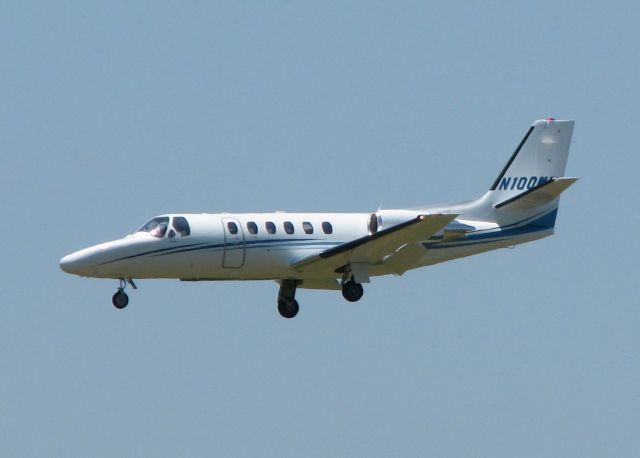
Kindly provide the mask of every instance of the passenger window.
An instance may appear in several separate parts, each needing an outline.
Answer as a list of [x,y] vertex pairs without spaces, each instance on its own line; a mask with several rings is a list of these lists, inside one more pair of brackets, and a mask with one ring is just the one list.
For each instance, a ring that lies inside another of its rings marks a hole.
[[286,220],[283,224],[285,232],[288,234],[293,234],[294,232],[294,227],[292,223],[287,221]]
[[313,227],[311,223],[309,222],[303,222],[302,225],[303,229],[306,234],[313,234]]
[[326,234],[332,234],[333,231],[331,223],[327,222],[323,222],[321,226],[322,226],[323,232]]
[[179,216],[173,218],[173,227],[176,233],[181,236],[186,236],[190,235],[190,227],[185,217]]
[[169,223],[169,217],[156,217],[151,220],[141,227],[137,232],[147,232],[156,237],[161,238],[165,236]]
[[237,225],[233,222],[227,222],[227,227],[230,234],[236,234],[238,233],[238,229]]
[[269,234],[275,234],[276,232],[276,227],[274,223],[272,222],[266,222],[265,225],[266,229]]
[[257,224],[254,222],[248,222],[247,225],[247,229],[250,234],[257,234],[258,230]]

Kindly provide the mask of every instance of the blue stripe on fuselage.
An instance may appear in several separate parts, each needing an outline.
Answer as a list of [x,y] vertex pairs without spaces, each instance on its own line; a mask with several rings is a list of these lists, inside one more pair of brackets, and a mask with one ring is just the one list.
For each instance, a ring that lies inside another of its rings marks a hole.
[[266,239],[264,240],[259,240],[240,242],[235,245],[220,243],[216,244],[196,243],[187,245],[170,247],[143,252],[107,261],[99,265],[104,265],[120,261],[148,256],[153,257],[166,256],[178,253],[182,253],[207,250],[220,251],[226,249],[244,249],[281,247],[286,248],[306,248],[323,247],[328,245],[333,246],[342,244],[344,242],[334,242],[315,239]]
[[501,241],[510,238],[548,230],[554,227],[557,214],[557,208],[552,211],[529,221],[525,220],[519,223],[515,223],[507,226],[495,229],[467,233],[462,239],[450,242],[440,242],[441,238],[434,240],[423,242],[423,246],[428,249],[439,249],[479,244],[480,243],[491,243]]

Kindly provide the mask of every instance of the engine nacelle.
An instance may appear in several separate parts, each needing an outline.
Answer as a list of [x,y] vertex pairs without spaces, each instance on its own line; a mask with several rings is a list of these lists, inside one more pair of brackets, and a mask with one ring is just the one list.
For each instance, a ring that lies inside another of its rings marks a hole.
[[424,211],[412,210],[404,210],[401,209],[397,210],[379,210],[375,213],[371,213],[369,217],[368,224],[369,233],[372,234],[380,230],[389,228],[401,223],[411,220],[424,213]]

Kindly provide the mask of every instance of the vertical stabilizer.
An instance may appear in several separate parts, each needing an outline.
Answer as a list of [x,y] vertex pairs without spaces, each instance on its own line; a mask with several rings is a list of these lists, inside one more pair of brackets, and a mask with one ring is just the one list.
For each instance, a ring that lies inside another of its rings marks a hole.
[[574,120],[556,120],[550,118],[534,122],[489,190],[494,192],[494,202],[505,200],[542,185],[546,182],[564,175],[574,124]]
[[555,223],[560,194],[577,180],[564,177],[574,125],[574,120],[558,120],[550,118],[535,121],[517,147],[488,191],[482,197],[463,206],[453,208],[456,212],[464,214],[469,218],[474,218],[494,221],[503,226],[514,224],[530,224],[537,218],[543,218],[545,228],[552,229]]

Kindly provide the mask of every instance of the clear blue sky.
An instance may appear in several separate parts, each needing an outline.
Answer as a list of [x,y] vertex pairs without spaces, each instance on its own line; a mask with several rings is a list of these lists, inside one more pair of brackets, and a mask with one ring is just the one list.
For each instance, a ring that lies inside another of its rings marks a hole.
[[[198,2],[21,2],[0,5],[0,198],[4,227],[0,319],[0,455],[16,457],[262,456],[633,457],[640,455],[640,385],[637,245],[632,238],[640,220],[637,189],[640,50],[640,9],[635,2],[432,3],[428,2],[244,2],[237,4]],[[577,119],[567,173],[582,178],[563,198],[555,237],[535,243],[373,281],[361,302],[349,304],[336,292],[301,291],[301,312],[295,320],[282,320],[275,310],[276,283],[188,283],[141,280],[126,311],[117,311],[109,303],[117,282],[73,277],[58,271],[58,259],[71,251],[129,233],[153,215],[169,212],[267,211],[364,211],[472,198],[486,191],[532,121],[549,116]]]

